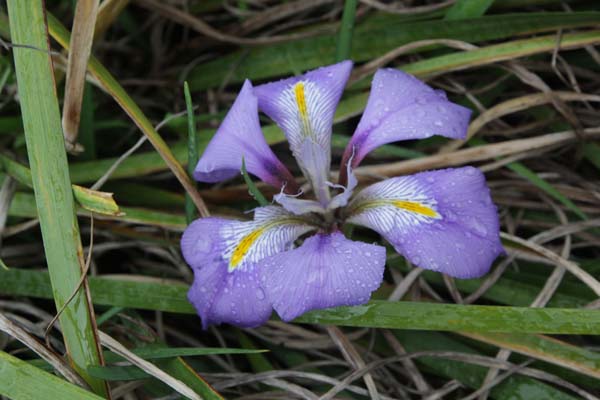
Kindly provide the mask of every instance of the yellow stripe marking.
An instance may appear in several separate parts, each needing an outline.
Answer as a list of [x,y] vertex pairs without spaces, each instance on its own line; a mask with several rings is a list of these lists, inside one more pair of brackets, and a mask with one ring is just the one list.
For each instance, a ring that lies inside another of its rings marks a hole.
[[420,203],[416,202],[397,200],[390,201],[395,207],[426,216],[433,218],[439,218],[440,216],[435,210]]
[[306,100],[304,82],[298,82],[293,88],[300,116],[302,123],[304,136],[309,136],[311,133],[309,118]]
[[304,83],[302,82],[298,82],[294,87],[294,91],[296,99],[296,101],[300,113],[303,118],[307,118],[308,117],[307,112],[307,108],[305,96]]
[[256,229],[244,237],[242,239],[236,247],[232,254],[229,265],[229,270],[233,270],[238,266],[245,256],[251,247],[258,239],[264,232],[267,227],[263,226]]
[[437,211],[421,203],[412,201],[398,200],[374,200],[372,201],[366,202],[360,205],[355,209],[354,213],[358,214],[364,210],[369,209],[391,205],[392,206],[404,210],[418,214],[431,218],[439,219],[441,216]]

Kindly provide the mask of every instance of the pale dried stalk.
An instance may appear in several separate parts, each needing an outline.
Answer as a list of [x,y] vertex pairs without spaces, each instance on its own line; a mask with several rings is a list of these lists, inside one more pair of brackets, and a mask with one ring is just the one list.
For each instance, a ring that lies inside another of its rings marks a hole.
[[472,50],[478,48],[478,47],[467,42],[450,39],[429,39],[427,40],[421,40],[402,45],[386,53],[382,56],[371,61],[359,67],[355,68],[350,79],[350,84],[360,80],[371,74],[377,69],[382,67],[402,55],[423,47],[438,45],[443,45],[452,48],[463,50]]
[[182,395],[193,400],[202,400],[202,397],[181,381],[164,372],[153,364],[141,358],[130,351],[112,337],[102,331],[98,331],[99,337],[102,344],[110,350],[124,358],[150,375],[169,386]]
[[544,247],[530,241],[504,232],[500,232],[501,238],[514,242],[546,258],[556,264],[564,267],[568,271],[584,283],[600,297],[600,283],[593,276],[573,262],[572,262],[549,250]]
[[58,355],[46,347],[28,332],[13,322],[1,313],[0,314],[0,331],[4,332],[22,343],[51,365],[54,369],[70,382],[84,388],[89,389],[89,387],[85,381]]
[[237,37],[220,31],[214,28],[202,20],[174,7],[157,0],[136,0],[136,4],[155,11],[177,23],[189,27],[195,31],[220,42],[230,43],[245,46],[256,46],[260,45],[280,43],[318,35],[323,33],[323,30],[316,29],[306,32],[267,37],[251,38]]
[[62,120],[62,124],[66,145],[68,151],[78,151],[76,144],[78,134],[87,66],[91,51],[93,40],[94,28],[99,6],[99,0],[79,0],[76,5],[69,52]]
[[[328,326],[327,331],[336,345],[338,346],[347,362],[349,362],[352,367],[356,369],[360,369],[365,368],[366,365],[350,341],[345,336],[341,330],[336,326]],[[366,372],[363,377],[363,378],[368,389],[371,399],[375,400],[379,400],[380,398],[376,385],[371,374]]]
[[471,122],[465,139],[453,141],[440,148],[439,153],[448,153],[457,149],[475,135],[488,123],[503,116],[520,111],[545,104],[552,103],[554,98],[558,98],[563,101],[579,101],[600,102],[600,95],[582,94],[576,92],[556,91],[551,93],[537,93],[511,99],[498,104],[479,115],[476,119]]
[[127,6],[130,0],[104,0],[100,6],[96,20],[94,36],[95,40],[103,35],[105,32],[112,24],[120,14],[123,9]]
[[[437,154],[416,159],[384,164],[359,167],[354,170],[356,175],[389,177],[426,170],[467,164],[475,162],[518,153],[531,150],[564,143],[575,140],[577,136],[573,130],[549,134],[531,138],[508,141],[465,149],[446,154]],[[583,130],[583,137],[590,138],[600,135],[600,128],[596,127]]]

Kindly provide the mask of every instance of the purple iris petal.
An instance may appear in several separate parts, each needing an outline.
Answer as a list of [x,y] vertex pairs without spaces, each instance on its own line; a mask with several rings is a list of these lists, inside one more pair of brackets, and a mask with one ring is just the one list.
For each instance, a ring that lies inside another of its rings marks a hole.
[[255,175],[265,182],[279,188],[286,184],[289,189],[295,188],[295,182],[293,177],[284,165],[279,161],[266,142],[261,130],[258,115],[258,102],[251,85],[250,81],[246,80],[237,98],[196,166],[194,173],[194,178],[203,182],[216,182],[231,178],[239,174],[244,158],[247,171]]
[[499,222],[496,208],[491,199],[484,175],[478,169],[471,167],[430,171],[408,176],[392,178],[370,186],[359,193],[350,205],[351,213],[350,222],[369,227],[377,231],[389,241],[396,249],[413,263],[424,268],[442,272],[460,278],[471,278],[480,276],[487,272],[495,258],[503,252],[499,236]]
[[194,271],[194,282],[188,293],[188,297],[197,310],[205,328],[210,324],[228,323],[243,327],[257,326],[265,322],[271,314],[272,307],[259,283],[258,276],[262,259],[289,248],[297,237],[314,228],[299,221],[279,207],[264,207],[256,210],[254,220],[245,222],[212,217],[196,220],[186,229],[181,240],[182,255]]
[[318,200],[324,205],[329,200],[328,189],[325,185],[329,174],[331,154],[330,144],[333,120],[336,108],[350,74],[352,66],[352,61],[345,61],[340,63],[310,71],[302,75],[258,86],[253,90],[258,98],[259,108],[280,126],[289,142],[293,154],[296,158],[301,169],[313,187]]
[[378,288],[382,281],[386,257],[384,248],[380,246],[348,240],[339,231],[329,234],[319,234],[309,237],[299,248],[272,256],[264,260],[260,272],[263,287],[274,308],[283,320],[289,321],[310,310],[362,304],[368,301],[372,292]]
[[411,75],[395,69],[381,69],[376,72],[372,82],[371,91],[366,108],[355,132],[345,151],[342,165],[346,164],[354,150],[355,156],[352,161],[352,166],[356,167],[369,152],[384,144],[397,141],[413,139],[421,139],[436,135],[457,139],[465,138],[471,111],[448,101],[443,91],[435,90]]
[[226,262],[214,263],[203,268],[194,270],[194,282],[188,293],[188,299],[196,308],[201,318],[204,330],[211,324],[227,323],[241,327],[254,327],[264,324],[269,318],[272,312],[272,306],[266,299],[265,293],[260,286],[256,268],[249,270],[242,270],[228,273]]

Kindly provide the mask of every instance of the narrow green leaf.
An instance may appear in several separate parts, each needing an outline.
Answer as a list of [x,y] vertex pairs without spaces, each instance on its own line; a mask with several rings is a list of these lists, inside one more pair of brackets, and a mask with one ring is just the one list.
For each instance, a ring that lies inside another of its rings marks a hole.
[[[186,105],[188,128],[188,154],[187,167],[188,175],[193,179],[193,173],[199,158],[198,153],[198,143],[195,118],[191,96],[188,83],[184,81],[184,94]],[[189,224],[195,219],[197,211],[195,206],[190,196],[186,194],[185,210],[187,223]]]
[[265,206],[269,204],[269,203],[254,183],[247,172],[245,162],[245,161],[242,157],[242,164],[241,171],[243,178],[245,182],[248,187],[250,193],[253,197],[259,204],[261,206]]
[[336,49],[335,61],[338,62],[349,59],[350,57],[352,45],[352,39],[354,27],[356,11],[358,0],[345,0],[340,29]]
[[[121,215],[119,208],[113,198],[111,193],[102,192],[89,189],[76,185],[72,185],[73,195],[75,199],[81,207],[89,211],[101,214],[115,216]],[[26,186],[33,187],[31,171],[25,166],[0,153],[0,163],[5,171],[16,180]]]
[[60,323],[68,355],[75,368],[97,393],[106,396],[108,391],[105,383],[88,375],[85,367],[100,364],[100,350],[90,312],[91,305],[81,289],[72,297],[73,291],[77,289],[83,266],[83,253],[75,211],[75,207],[69,175],[53,72],[49,51],[44,6],[41,0],[22,1],[10,0],[8,6],[12,40],[17,43],[35,48],[14,48],[13,52],[28,155],[47,264],[51,276],[56,308],[61,310],[68,299],[72,298],[60,317]]
[[[179,357],[187,357],[213,355],[238,354],[256,354],[266,352],[267,350],[258,349],[236,348],[213,348],[207,347],[203,348],[187,347],[182,347],[178,348],[174,347],[152,347],[146,347],[130,349],[131,352],[146,360],[152,360]],[[121,357],[111,352],[105,352],[105,359],[107,363],[113,363],[123,361]]]
[[[310,312],[295,320],[300,323],[331,324],[349,326],[398,329],[484,332],[502,332],[568,334],[586,334],[595,335],[600,329],[600,314],[596,310],[584,309],[541,308],[442,304],[416,302],[402,302],[372,301],[366,305],[353,307],[342,307]],[[155,282],[90,277],[89,282],[94,302],[100,305],[117,306],[179,313],[196,314],[195,308],[186,299],[188,285],[161,282],[158,278]],[[46,298],[51,298],[52,293],[47,274],[43,272],[22,270],[13,268],[9,271],[0,271],[0,292],[5,294]]]
[[0,351],[0,394],[14,400],[47,399],[76,400],[100,400],[103,398],[70,383],[50,373],[46,372],[4,352]]
[[450,8],[448,10],[446,14],[444,19],[449,20],[453,20],[469,18],[480,17],[485,14],[485,13],[494,2],[494,0],[457,0],[455,4]]
[[[274,370],[274,366],[270,362],[263,354],[255,354],[249,353],[246,357],[251,365],[254,372],[265,372]],[[242,331],[236,328],[236,332],[240,345],[245,348],[252,349],[256,349],[254,342]]]
[[[120,215],[104,215],[99,217],[106,219],[158,226],[173,230],[182,231],[187,225],[185,220],[185,216],[155,210],[133,207],[119,207]],[[28,193],[16,192],[9,208],[9,216],[32,218],[36,218],[38,215],[36,208],[34,196]],[[87,211],[78,210],[79,215],[90,215]]]
[[192,390],[201,395],[204,400],[224,400],[224,398],[216,391],[180,357],[164,359],[157,361],[157,365],[172,376],[188,385]]
[[116,216],[123,215],[113,198],[113,194],[90,189],[77,185],[72,185],[75,200],[85,209],[92,212],[105,215]]
[[597,144],[592,142],[590,143],[586,143],[585,146],[582,146],[584,155],[586,159],[590,162],[600,171],[600,146]]
[[[369,60],[376,58],[401,45],[420,40],[441,38],[463,40],[473,43],[511,37],[521,34],[548,31],[564,28],[597,24],[600,20],[600,13],[592,12],[555,12],[529,13],[493,15],[465,20],[447,21],[434,20],[430,21],[407,22],[396,16],[391,16],[377,24],[364,24],[356,27],[350,58],[357,62]],[[194,90],[202,90],[217,86],[226,79],[231,83],[238,83],[248,78],[254,81],[293,73],[297,70],[306,70],[327,64],[322,59],[335,51],[336,35],[325,35],[281,44],[244,49],[200,65],[193,69],[189,78],[190,87]]]

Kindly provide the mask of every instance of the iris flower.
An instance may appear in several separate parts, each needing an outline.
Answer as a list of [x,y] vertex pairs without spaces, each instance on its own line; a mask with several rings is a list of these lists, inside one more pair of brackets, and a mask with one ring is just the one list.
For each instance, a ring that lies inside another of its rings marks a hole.
[[[237,98],[196,166],[194,177],[201,182],[217,182],[238,176],[244,159],[248,172],[281,191],[270,205],[255,209],[253,221],[243,221],[214,217],[197,219],[187,228],[181,240],[182,253],[196,275],[188,297],[198,311],[204,326],[226,322],[242,327],[255,327],[267,321],[274,309],[283,320],[289,321],[310,310],[364,304],[382,283],[386,256],[384,246],[347,239],[341,230],[345,224],[363,225],[377,232],[414,265],[460,278],[477,277],[487,272],[495,258],[503,251],[499,238],[498,216],[483,174],[476,168],[468,167],[430,171],[387,179],[357,191],[357,180],[352,172],[369,152],[384,144],[404,140],[421,139],[436,135],[457,139],[465,138],[470,110],[448,101],[443,91],[433,89],[409,74],[393,69],[380,69],[375,74],[366,108],[342,158],[340,182],[330,182],[331,138],[334,113],[352,69],[350,60],[308,72],[302,75],[254,87],[246,80]],[[272,119],[283,131],[313,196],[301,191],[293,176],[270,149],[262,133],[259,121],[259,110]]]

